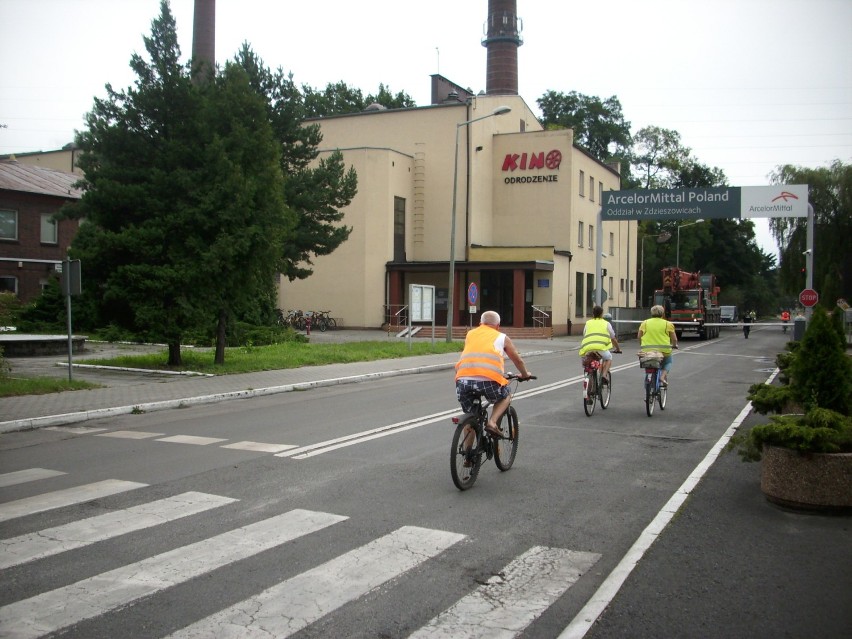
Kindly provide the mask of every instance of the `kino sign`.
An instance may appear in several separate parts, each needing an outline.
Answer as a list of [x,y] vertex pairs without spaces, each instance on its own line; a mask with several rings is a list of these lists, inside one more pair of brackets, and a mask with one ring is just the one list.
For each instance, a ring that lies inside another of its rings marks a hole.
[[808,185],[777,185],[753,187],[723,187],[680,189],[662,189],[610,191],[604,193],[601,214],[602,220],[668,219],[714,218],[808,217]]

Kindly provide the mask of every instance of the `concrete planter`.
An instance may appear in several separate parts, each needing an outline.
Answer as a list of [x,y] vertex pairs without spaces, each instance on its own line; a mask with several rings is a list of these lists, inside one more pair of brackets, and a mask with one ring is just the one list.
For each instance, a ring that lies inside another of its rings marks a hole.
[[852,514],[852,453],[820,454],[801,454],[782,447],[767,446],[763,448],[761,467],[761,490],[769,501],[783,506],[797,509]]

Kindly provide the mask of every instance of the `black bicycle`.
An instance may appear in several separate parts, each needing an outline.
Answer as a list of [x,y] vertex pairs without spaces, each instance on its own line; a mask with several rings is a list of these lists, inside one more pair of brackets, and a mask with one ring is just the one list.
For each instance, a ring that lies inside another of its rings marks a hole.
[[[499,470],[506,471],[512,467],[517,453],[519,438],[519,428],[517,412],[511,403],[497,422],[501,432],[500,438],[492,435],[485,430],[488,419],[488,410],[493,404],[483,396],[475,396],[472,412],[451,419],[457,425],[452,440],[450,465],[451,475],[455,486],[460,490],[466,490],[472,487],[478,476],[484,456],[487,460],[493,457]],[[520,381],[526,381],[537,377],[522,378],[514,372],[505,373],[505,378],[515,383],[510,393],[510,401]]]
[[[612,386],[611,372],[607,371],[605,378],[601,370],[602,357],[598,351],[591,351],[583,356],[582,363],[584,372],[583,381],[583,405],[586,416],[592,416],[598,401],[603,409],[609,408]],[[615,350],[611,352],[621,354],[622,350]]]
[[[665,355],[659,352],[639,352],[640,365],[644,370],[644,381],[646,412],[647,416],[652,417],[656,404],[658,404],[661,410],[665,410],[667,401],[667,386],[662,384],[661,376],[663,363]],[[674,350],[679,347],[673,346]]]

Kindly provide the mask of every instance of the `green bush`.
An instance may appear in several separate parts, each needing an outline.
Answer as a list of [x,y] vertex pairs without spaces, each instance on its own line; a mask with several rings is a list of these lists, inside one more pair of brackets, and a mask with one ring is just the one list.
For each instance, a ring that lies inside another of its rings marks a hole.
[[[852,452],[852,362],[845,352],[845,341],[839,337],[835,325],[824,310],[818,307],[814,312],[801,342],[788,344],[788,352],[777,357],[776,362],[781,370],[779,377],[780,387],[757,383],[749,388],[748,398],[756,411],[762,414],[777,413],[770,417],[770,423],[756,426],[747,432],[737,432],[728,443],[726,450],[737,450],[744,461],[759,461],[765,445],[779,446],[804,453]],[[793,411],[797,407],[803,414],[779,414]]]

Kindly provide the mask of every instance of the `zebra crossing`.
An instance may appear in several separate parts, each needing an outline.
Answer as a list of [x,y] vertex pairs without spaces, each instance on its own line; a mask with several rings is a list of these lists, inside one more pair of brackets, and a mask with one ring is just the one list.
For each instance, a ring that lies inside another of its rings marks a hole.
[[[228,579],[221,574],[244,560],[350,520],[348,516],[297,508],[92,575],[12,601],[7,591],[0,612],[0,638],[34,638],[50,635],[108,614],[119,614],[141,600],[219,570],[213,578]],[[208,637],[288,637],[413,570],[422,567],[466,539],[466,534],[406,525],[227,606],[205,618],[193,620],[166,636],[181,639]],[[419,639],[443,637],[517,637],[600,559],[599,554],[534,546],[494,573],[494,577],[476,588],[410,635]],[[181,521],[191,527],[192,517],[226,507],[239,508],[239,500],[193,490],[0,540],[0,579],[7,583],[7,571],[25,568],[28,563],[136,533],[156,536],[158,525]],[[147,485],[113,478],[0,504],[0,521],[8,521],[115,495],[140,496]],[[39,468],[0,474],[0,487],[61,476],[63,472]]]

